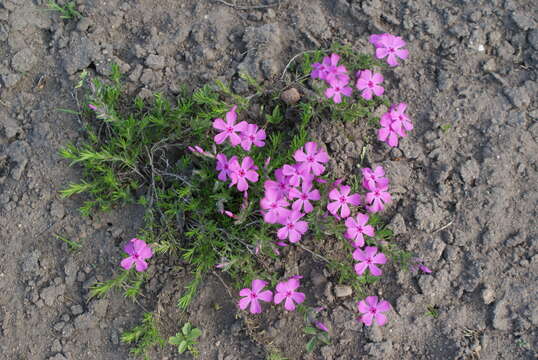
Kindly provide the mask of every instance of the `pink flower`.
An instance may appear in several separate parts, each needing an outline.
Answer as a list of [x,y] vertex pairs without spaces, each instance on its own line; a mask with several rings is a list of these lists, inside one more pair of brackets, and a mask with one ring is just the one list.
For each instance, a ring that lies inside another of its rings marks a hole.
[[308,229],[308,223],[305,221],[298,221],[305,215],[297,211],[292,209],[285,218],[281,219],[281,224],[285,225],[277,231],[277,237],[281,240],[288,238],[291,243],[296,243],[300,240],[302,236]]
[[258,147],[264,147],[265,143],[266,134],[264,129],[259,129],[256,124],[248,124],[246,128],[241,135],[241,144],[242,148],[246,151],[250,151],[252,144]]
[[269,290],[261,291],[268,283],[259,279],[254,279],[251,284],[252,289],[246,288],[242,289],[239,294],[243,298],[239,301],[238,305],[241,310],[245,310],[250,303],[250,313],[254,314],[261,313],[262,310],[259,301],[271,302],[273,298],[273,293]]
[[338,81],[334,80],[336,81],[330,83],[330,87],[325,90],[325,96],[328,98],[333,98],[334,103],[341,103],[342,101],[342,95],[347,97],[351,96],[352,90],[352,88],[347,85],[347,82],[342,82]]
[[310,182],[303,181],[301,188],[301,190],[294,188],[290,189],[289,198],[292,199],[298,198],[292,203],[292,210],[300,211],[302,207],[305,213],[309,213],[313,211],[313,206],[309,200],[320,200],[321,197],[319,191],[315,189],[311,191],[313,184]]
[[232,156],[229,161],[226,156],[227,155],[221,154],[217,154],[216,157],[217,162],[216,166],[216,170],[219,171],[218,178],[218,179],[222,181],[226,181],[230,175],[231,173],[229,169],[229,166],[231,162],[237,161],[237,157],[236,156]]
[[357,79],[356,86],[359,91],[363,90],[362,91],[361,96],[366,100],[372,100],[372,94],[375,94],[377,96],[381,96],[384,92],[384,88],[377,84],[381,84],[384,80],[383,76],[378,73],[373,73],[369,70],[363,70],[358,72],[357,73]]
[[300,167],[298,166],[293,166],[287,164],[283,165],[282,170],[283,174],[288,177],[288,181],[289,185],[294,186],[298,186],[304,174],[304,172],[299,171]]
[[269,189],[265,191],[265,197],[261,199],[260,204],[261,208],[265,210],[264,219],[265,222],[272,224],[279,222],[282,217],[287,216],[289,209],[284,208],[289,205],[288,201],[281,197],[279,193],[275,190]]
[[132,238],[124,247],[124,251],[130,256],[126,258],[121,261],[120,266],[125,269],[128,270],[132,268],[133,264],[135,265],[136,271],[141,272],[145,271],[149,267],[145,259],[151,258],[153,254],[151,248],[142,240],[136,238]]
[[367,206],[368,211],[373,213],[378,212],[384,210],[384,204],[388,203],[392,201],[392,197],[388,192],[388,186],[384,185],[386,186],[381,186],[377,188],[373,191],[367,193],[365,197],[366,203],[371,206]]
[[376,48],[380,46],[379,44],[381,39],[385,36],[390,34],[385,33],[383,34],[374,34],[370,35],[369,40],[369,42],[373,44]]
[[237,159],[234,159],[229,162],[229,169],[231,173],[230,176],[232,180],[230,186],[237,184],[238,191],[247,191],[249,186],[247,180],[251,182],[257,182],[259,177],[258,173],[256,172],[257,168],[254,164],[253,158],[246,156],[242,161],[240,165]]
[[282,282],[278,283],[276,287],[276,292],[274,298],[275,304],[279,304],[284,300],[284,308],[288,311],[294,311],[296,307],[295,303],[299,304],[305,301],[305,294],[300,292],[294,291],[300,287],[300,280],[296,278],[290,278],[289,280]]
[[[375,38],[373,43],[376,48],[376,58],[381,59],[387,57],[387,63],[391,66],[398,66],[398,58],[402,59],[406,59],[409,54],[407,49],[400,49],[406,45],[406,42],[400,37],[389,34],[383,34],[376,38]],[[372,42],[372,36],[369,41]]]
[[378,140],[386,142],[389,146],[394,147],[398,145],[398,135],[403,133],[402,130],[402,123],[393,119],[389,112],[383,114],[380,121],[381,128],[378,131]]
[[345,67],[341,66],[338,66],[338,62],[340,58],[340,56],[334,53],[329,56],[324,57],[322,63],[316,63],[312,64],[314,69],[311,74],[312,78],[317,78],[328,81],[327,77],[331,74],[346,72]]
[[382,274],[382,270],[375,265],[378,264],[385,264],[387,260],[386,256],[382,253],[377,254],[378,250],[377,247],[373,247],[367,246],[364,251],[358,248],[353,252],[353,259],[360,262],[354,265],[355,270],[358,275],[362,275],[367,268],[368,268],[373,276],[379,276]]
[[389,111],[390,115],[394,121],[397,121],[401,123],[401,128],[402,132],[398,134],[402,137],[408,136],[404,131],[409,131],[413,129],[413,125],[409,117],[404,113],[407,107],[407,103],[400,103],[398,104],[392,105]]
[[228,138],[229,138],[231,145],[235,147],[241,142],[241,137],[235,132],[244,132],[247,127],[247,122],[243,121],[238,124],[234,124],[237,119],[237,115],[235,111],[237,107],[234,105],[230,111],[226,113],[226,122],[220,118],[215,119],[213,123],[213,128],[222,131],[214,137],[215,144],[220,144],[224,142]]
[[280,197],[287,197],[291,187],[289,183],[289,177],[285,176],[281,167],[280,169],[275,170],[275,175],[276,181],[272,180],[268,180],[264,182],[264,187],[266,191],[271,190],[277,191]]
[[320,321],[316,321],[315,324],[316,327],[321,330],[325,332],[329,332],[328,328],[321,322]]
[[362,168],[361,170],[363,177],[362,185],[366,190],[374,191],[378,187],[384,186],[388,186],[389,182],[388,178],[384,178],[385,174],[384,170],[381,166],[377,166],[374,170],[367,168]]
[[88,107],[94,111],[97,111],[97,107],[94,105],[90,103],[89,102]]
[[328,154],[320,148],[319,151],[316,142],[309,142],[305,144],[304,149],[302,148],[296,151],[294,155],[294,159],[299,163],[300,163],[301,169],[308,173],[312,173],[316,176],[320,176],[325,170],[325,167],[320,163],[327,163],[329,160]]
[[369,219],[368,215],[360,213],[355,217],[357,218],[350,217],[346,219],[345,224],[347,229],[344,235],[347,238],[352,240],[353,247],[358,248],[364,246],[364,234],[371,237],[375,236],[374,229],[371,225],[366,225]]
[[329,203],[327,207],[328,210],[333,216],[337,214],[338,210],[341,209],[340,214],[342,218],[347,218],[350,214],[350,209],[348,205],[349,204],[356,206],[360,204],[360,195],[357,193],[349,195],[351,189],[348,185],[343,185],[338,189],[332,189],[329,193],[329,198],[334,201]]
[[369,296],[364,300],[360,301],[358,304],[358,311],[363,314],[357,319],[362,322],[367,326],[371,326],[374,318],[376,322],[377,322],[379,326],[383,326],[387,322],[387,318],[383,313],[388,311],[392,308],[389,302],[384,300],[378,302],[378,296]]
[[423,260],[419,258],[416,257],[412,259],[413,264],[410,265],[410,271],[411,271],[416,274],[419,270],[423,272],[429,274],[433,272],[429,269],[429,268],[424,265],[423,264]]

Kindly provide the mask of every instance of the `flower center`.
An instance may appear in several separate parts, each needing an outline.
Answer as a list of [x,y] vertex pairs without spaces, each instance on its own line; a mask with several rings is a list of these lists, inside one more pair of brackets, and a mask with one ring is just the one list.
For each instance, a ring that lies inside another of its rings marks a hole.
[[372,314],[376,314],[377,310],[376,308],[372,307],[371,309],[370,307],[370,311]]
[[288,223],[287,226],[288,229],[290,230],[294,229],[294,224],[292,223]]
[[228,127],[226,130],[227,133],[232,133],[234,129],[232,128],[234,127]]
[[346,203],[347,198],[345,196],[342,196],[339,198],[339,202],[342,203]]
[[301,199],[303,200],[307,200],[308,198],[307,194],[303,194],[305,193],[301,194]]
[[251,293],[251,297],[252,299],[256,299],[257,298],[257,294],[255,293]]
[[252,135],[250,135],[249,138],[252,142],[253,141],[255,140],[255,137]]
[[372,260],[370,259],[368,259],[366,260],[367,264],[372,264]]
[[246,173],[242,168],[241,170],[239,170],[238,174],[240,175],[238,176],[244,177]]
[[277,208],[277,204],[276,203],[272,203],[270,206],[271,208],[276,209]]
[[291,291],[287,291],[286,293],[286,297],[291,297],[292,296],[292,292]]
[[357,229],[358,232],[362,233],[363,231],[363,230],[362,226],[358,226]]
[[395,51],[395,49],[391,47],[390,46],[388,50],[390,53],[394,53]]
[[139,259],[140,257],[140,255],[138,254],[134,254],[133,257],[135,259]]
[[314,162],[314,157],[310,155],[308,156],[307,157],[307,161],[310,162]]
[[368,83],[368,87],[371,88],[373,88],[374,85],[372,81],[369,81]]

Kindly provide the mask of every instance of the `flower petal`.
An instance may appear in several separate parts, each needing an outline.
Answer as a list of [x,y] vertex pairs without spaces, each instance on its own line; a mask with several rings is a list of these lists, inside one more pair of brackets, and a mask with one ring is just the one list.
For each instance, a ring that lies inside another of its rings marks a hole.
[[268,290],[266,290],[258,294],[258,298],[263,301],[267,302],[271,302],[273,298],[273,294],[272,291]]
[[131,269],[132,266],[134,262],[134,258],[132,257],[127,257],[120,262],[120,266],[125,269],[127,270]]
[[241,310],[245,310],[247,308],[251,301],[250,297],[243,297],[245,298],[240,299],[238,303],[238,305]]
[[261,313],[262,309],[261,310],[261,306],[258,300],[256,299],[252,299],[250,305],[250,313],[254,314]]
[[255,293],[259,293],[267,284],[267,282],[259,279],[254,279],[251,284],[252,290]]

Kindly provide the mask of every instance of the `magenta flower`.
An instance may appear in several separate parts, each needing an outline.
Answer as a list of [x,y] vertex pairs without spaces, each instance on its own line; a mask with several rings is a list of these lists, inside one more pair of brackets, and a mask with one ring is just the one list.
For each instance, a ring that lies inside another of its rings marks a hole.
[[264,187],[266,191],[271,190],[278,192],[279,197],[286,197],[287,199],[291,187],[289,183],[289,177],[285,176],[282,168],[278,168],[280,169],[275,170],[275,175],[276,181],[272,180],[268,180],[264,182]]
[[249,186],[247,180],[251,182],[257,182],[259,177],[258,173],[255,171],[258,169],[254,162],[252,158],[247,156],[242,161],[240,165],[237,159],[234,159],[229,162],[229,166],[231,182],[230,186],[237,184],[238,191],[247,191]]
[[334,103],[341,103],[342,101],[342,96],[347,96],[347,97],[351,96],[352,92],[352,88],[348,86],[347,82],[343,82],[335,81],[328,84],[332,87],[327,88],[325,91],[325,96],[328,98],[333,98]]
[[296,151],[294,155],[294,159],[299,163],[300,163],[301,169],[308,173],[312,173],[316,176],[320,176],[325,170],[325,167],[320,163],[327,163],[329,160],[328,154],[320,148],[318,151],[318,145],[314,142],[309,142],[305,144],[304,149],[302,148]]
[[271,302],[273,298],[273,293],[269,290],[261,291],[268,283],[259,279],[254,279],[251,284],[251,289],[247,288],[242,289],[239,294],[243,298],[239,301],[238,305],[241,310],[245,310],[250,303],[250,313],[254,314],[261,313],[262,309],[259,301]]
[[250,151],[253,144],[258,147],[263,147],[265,144],[264,140],[266,139],[266,134],[264,129],[259,129],[256,124],[248,124],[246,128],[241,135],[241,144],[242,148],[246,151]]
[[381,39],[385,36],[391,34],[384,33],[386,34],[374,34],[370,35],[369,40],[369,42],[373,44],[376,48],[380,46],[379,44]]
[[347,218],[350,214],[350,209],[348,205],[349,204],[356,206],[360,204],[360,195],[357,193],[349,195],[351,189],[348,185],[343,185],[338,189],[332,189],[329,193],[329,198],[334,201],[329,203],[327,207],[328,211],[334,216],[337,215],[338,210],[341,209],[340,214],[342,218]]
[[294,186],[298,186],[305,172],[300,170],[300,166],[293,166],[286,164],[282,166],[282,170],[283,174],[288,177],[288,181],[289,185]]
[[410,265],[410,271],[411,271],[416,274],[417,273],[420,271],[429,274],[433,272],[427,267],[423,264],[423,260],[419,258],[416,257],[412,259],[413,263],[413,264]]
[[366,100],[371,100],[374,93],[377,96],[381,96],[384,92],[384,88],[377,84],[381,84],[384,80],[383,76],[378,73],[373,73],[369,70],[363,70],[358,72],[357,73],[357,79],[356,86],[359,91],[363,90],[362,91],[361,96]]
[[401,128],[402,132],[397,135],[404,137],[408,135],[404,131],[409,131],[413,129],[413,125],[409,117],[404,113],[407,107],[407,103],[400,103],[398,104],[392,105],[389,111],[390,115],[394,121],[397,121],[401,123]]
[[292,207],[293,210],[300,211],[302,207],[305,213],[309,213],[313,211],[313,206],[310,202],[310,200],[320,200],[321,197],[319,191],[315,189],[311,191],[313,184],[310,182],[303,181],[302,185],[300,190],[296,188],[292,188],[290,191],[289,196],[290,199],[298,199],[293,202]]
[[316,63],[312,64],[314,70],[313,70],[311,74],[312,78],[318,78],[322,80],[327,80],[328,75],[344,71],[346,69],[342,66],[338,66],[338,62],[340,58],[340,56],[334,53],[329,56],[324,57],[321,63]]
[[221,154],[217,154],[216,157],[217,162],[216,166],[216,170],[219,171],[218,178],[218,179],[222,181],[226,181],[230,175],[231,173],[229,169],[229,164],[234,161],[238,161],[236,156],[232,156],[229,161],[226,156],[227,155]]
[[264,215],[264,221],[268,223],[273,224],[279,222],[281,218],[287,216],[289,209],[284,208],[290,204],[284,199],[286,198],[281,197],[278,191],[271,189],[266,189],[265,193],[265,197],[260,200],[260,207],[266,211]]
[[373,276],[379,276],[382,274],[382,270],[375,264],[385,264],[387,260],[386,256],[382,253],[377,253],[378,251],[377,247],[373,247],[367,246],[364,251],[359,248],[355,249],[353,253],[353,259],[360,262],[354,265],[355,270],[358,275],[362,275],[367,268],[368,268]]
[[228,138],[229,138],[231,145],[235,147],[241,142],[241,138],[236,132],[244,132],[247,127],[247,122],[243,121],[238,124],[234,124],[237,119],[237,115],[235,111],[237,107],[234,105],[230,111],[226,113],[226,122],[220,118],[215,119],[213,123],[213,128],[222,131],[214,137],[215,144],[220,144],[224,142]]
[[361,170],[363,177],[362,185],[366,190],[374,191],[377,187],[388,186],[389,182],[388,178],[384,178],[385,174],[384,170],[381,166],[377,166],[374,170],[367,168],[362,168]]
[[316,321],[315,324],[316,327],[321,330],[325,332],[329,332],[329,330],[322,322],[318,321]]
[[389,146],[394,147],[398,145],[398,135],[402,136],[401,133],[405,134],[402,129],[402,123],[393,119],[389,111],[388,113],[383,114],[380,121],[381,128],[378,131],[378,140],[386,142]]
[[305,298],[305,294],[300,292],[294,291],[300,287],[300,280],[296,278],[290,278],[289,280],[282,282],[278,283],[276,287],[276,292],[274,298],[275,304],[279,304],[284,300],[284,308],[288,311],[295,311],[296,305],[304,302]]
[[388,301],[382,300],[378,302],[378,296],[369,296],[364,300],[360,301],[358,304],[358,309],[361,314],[358,320],[362,322],[367,326],[371,326],[374,319],[379,326],[383,326],[387,322],[387,318],[383,313],[388,311],[392,308]]
[[353,247],[358,248],[364,246],[364,234],[371,237],[375,236],[374,229],[371,225],[366,225],[369,219],[368,215],[360,213],[355,217],[357,218],[350,217],[346,219],[345,224],[347,229],[344,235],[347,238],[352,240]]
[[317,78],[322,80],[326,80],[325,79],[327,75],[327,67],[325,64],[321,63],[314,63],[313,65],[312,63],[313,70],[311,73],[311,77],[313,78]]
[[365,197],[366,203],[371,206],[367,206],[367,210],[373,213],[378,212],[384,210],[384,204],[390,203],[392,201],[392,197],[388,192],[388,186],[384,185],[386,186],[381,186],[377,188],[373,191],[367,193]]
[[402,49],[407,43],[400,37],[389,34],[383,34],[378,38],[374,44],[376,47],[376,58],[381,59],[387,57],[387,63],[393,67],[398,65],[398,58],[402,59],[406,59],[409,54],[407,49]]
[[295,243],[299,242],[302,236],[308,229],[308,222],[299,220],[305,215],[297,211],[292,209],[285,218],[281,219],[281,224],[285,225],[277,231],[277,237],[281,240],[288,239],[291,243]]
[[141,272],[145,271],[149,267],[145,259],[151,258],[153,254],[150,246],[149,246],[142,240],[135,238],[133,238],[125,245],[123,250],[130,256],[122,260],[120,264],[121,267],[127,270],[131,269],[134,263],[136,271]]

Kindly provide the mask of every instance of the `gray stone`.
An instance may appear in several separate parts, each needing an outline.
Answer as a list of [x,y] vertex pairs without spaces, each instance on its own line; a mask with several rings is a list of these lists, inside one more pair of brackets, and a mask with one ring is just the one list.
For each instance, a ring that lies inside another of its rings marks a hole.
[[344,297],[351,296],[353,291],[351,287],[347,285],[336,285],[334,290],[335,294],[336,297],[339,298]]
[[495,301],[495,294],[494,290],[488,287],[486,287],[482,292],[482,298],[485,304],[488,305]]
[[64,294],[65,290],[65,286],[62,284],[58,285],[53,285],[46,288],[42,290],[40,295],[41,299],[45,302],[46,305],[51,306],[55,303],[59,296]]
[[388,226],[394,233],[396,235],[400,235],[406,233],[407,231],[405,220],[401,214],[397,213],[391,220]]
[[21,176],[25,169],[27,164],[30,151],[30,147],[27,142],[23,141],[15,141],[9,145],[7,151],[11,161],[15,163],[15,166],[11,170],[11,177],[15,180],[20,180]]
[[516,23],[518,27],[525,31],[530,29],[534,29],[536,26],[536,22],[530,17],[526,14],[518,11],[512,14],[512,18],[515,23]]
[[11,61],[11,65],[13,69],[19,72],[26,72],[30,71],[37,61],[37,57],[35,56],[33,51],[29,48],[25,48],[20,51],[14,55]]
[[164,68],[165,64],[165,57],[152,54],[147,57],[144,64],[154,70],[160,70]]
[[507,331],[511,329],[511,321],[509,315],[509,311],[507,301],[503,299],[497,302],[494,309],[493,325],[495,329]]
[[528,40],[529,44],[535,49],[538,50],[538,29],[533,29],[535,30],[530,31],[528,35]]
[[98,47],[86,37],[78,37],[76,33],[73,33],[68,47],[60,53],[63,60],[63,64],[66,71],[70,75],[75,73],[80,70],[87,68],[91,63],[99,57]]
[[527,107],[530,103],[531,100],[529,95],[525,87],[521,87],[517,88],[506,88],[504,91],[505,96],[508,98],[513,105],[519,108]]
[[83,307],[81,305],[77,304],[72,306],[71,307],[71,311],[74,316],[79,315],[83,313]]
[[20,81],[21,77],[19,74],[13,73],[8,73],[10,74],[2,75],[2,81],[5,87],[8,88],[14,87],[19,81]]
[[22,134],[23,132],[22,128],[20,127],[16,121],[9,117],[8,117],[6,113],[5,113],[1,115],[0,114],[1,119],[0,121],[0,125],[3,127],[4,133],[8,141],[9,141],[13,140],[16,136]]
[[479,177],[480,172],[480,168],[478,163],[475,159],[471,159],[467,161],[461,166],[460,173],[462,178],[465,183],[469,184],[471,183]]

